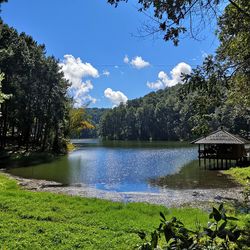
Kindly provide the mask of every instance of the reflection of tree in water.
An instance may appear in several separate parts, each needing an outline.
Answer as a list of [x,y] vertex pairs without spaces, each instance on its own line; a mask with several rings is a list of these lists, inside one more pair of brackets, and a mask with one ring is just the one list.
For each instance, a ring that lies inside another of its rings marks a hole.
[[204,169],[199,167],[199,161],[195,160],[189,163],[182,168],[179,173],[172,175],[165,176],[149,180],[149,183],[154,186],[159,186],[163,188],[183,189],[204,188],[227,188],[237,186],[234,182],[230,180],[227,176],[218,171],[213,170],[213,171]]

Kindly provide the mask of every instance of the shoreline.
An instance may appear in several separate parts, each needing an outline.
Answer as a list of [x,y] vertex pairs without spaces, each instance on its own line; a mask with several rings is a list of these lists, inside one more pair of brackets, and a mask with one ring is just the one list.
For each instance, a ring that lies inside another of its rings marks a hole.
[[166,191],[158,193],[136,192],[117,192],[101,190],[85,185],[78,184],[74,186],[65,186],[60,183],[52,181],[33,179],[28,179],[12,175],[1,169],[0,172],[11,178],[16,180],[19,186],[24,189],[36,192],[47,192],[72,196],[76,196],[90,198],[95,198],[113,201],[114,202],[121,202],[125,203],[134,202],[141,202],[170,207],[180,207],[187,206],[204,208],[204,204],[209,203],[231,202],[236,203],[244,201],[243,192],[244,187],[237,187],[224,189],[220,188],[212,189],[167,189]]

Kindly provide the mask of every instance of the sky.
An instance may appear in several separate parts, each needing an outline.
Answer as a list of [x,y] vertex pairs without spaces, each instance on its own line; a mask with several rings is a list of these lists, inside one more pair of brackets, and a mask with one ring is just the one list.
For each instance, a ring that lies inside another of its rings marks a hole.
[[205,56],[214,53],[218,43],[217,39],[214,34],[215,27],[204,29],[201,35],[202,39],[197,41],[186,36],[181,40],[179,46],[175,47],[172,43],[163,41],[162,37],[141,37],[138,31],[143,27],[143,23],[150,21],[146,15],[138,12],[135,0],[120,4],[117,8],[108,4],[106,0],[11,0],[1,6],[1,16],[4,22],[22,32],[32,36],[37,42],[46,46],[47,55],[52,55],[59,59],[59,64],[66,78],[70,81],[71,85],[68,90],[68,94],[74,99],[75,107],[80,107],[89,102],[89,107],[109,108],[116,106],[121,102],[125,102],[129,99],[137,98],[156,90],[172,86],[181,81],[180,73],[190,73],[196,66],[201,64]]

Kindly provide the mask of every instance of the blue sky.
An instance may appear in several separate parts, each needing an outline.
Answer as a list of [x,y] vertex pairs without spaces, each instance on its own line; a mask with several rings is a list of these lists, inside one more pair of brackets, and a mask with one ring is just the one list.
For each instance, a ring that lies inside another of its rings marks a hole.
[[112,7],[103,0],[21,0],[9,0],[9,3],[2,5],[2,19],[11,26],[15,27],[18,31],[27,33],[40,43],[45,43],[48,55],[53,55],[59,59],[66,78],[73,83],[68,93],[75,97],[77,107],[88,101],[92,101],[91,107],[111,107],[129,99],[140,97],[152,91],[174,85],[179,81],[180,72],[190,72],[192,68],[201,63],[205,54],[212,54],[218,46],[218,42],[211,29],[205,30],[202,35],[205,39],[196,41],[187,37],[181,41],[179,47],[174,47],[171,42],[166,43],[160,38],[156,39],[152,37],[138,38],[138,29],[149,19],[144,15],[138,12],[135,5],[136,1],[131,1],[127,4],[122,4],[117,8]]

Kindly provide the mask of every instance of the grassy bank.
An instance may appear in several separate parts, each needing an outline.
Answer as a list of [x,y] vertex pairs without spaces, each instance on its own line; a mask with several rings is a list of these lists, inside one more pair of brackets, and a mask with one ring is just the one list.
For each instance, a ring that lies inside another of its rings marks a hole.
[[[244,188],[243,192],[244,198],[244,203],[242,204],[241,205],[244,210],[249,214],[250,210],[250,165],[249,167],[239,168],[239,167],[228,169],[230,170],[223,171],[223,173],[229,175],[237,182],[241,184]],[[248,217],[248,220],[250,220],[250,214]],[[250,221],[249,224],[250,226]]]
[[238,168],[232,168],[228,170],[222,172],[225,174],[229,175],[236,181],[244,186],[250,185],[250,166],[248,167],[242,168],[236,167]]
[[103,249],[132,249],[136,244],[141,242],[137,236],[136,231],[143,230],[150,233],[159,223],[159,212],[161,211],[169,217],[176,216],[191,228],[195,228],[195,224],[198,220],[201,224],[205,225],[207,221],[207,214],[197,209],[188,208],[167,210],[165,207],[138,203],[131,203],[127,204],[111,202],[102,200],[67,196],[48,193],[40,193],[23,190],[17,186],[16,181],[12,180],[1,174],[0,177],[0,249]]

